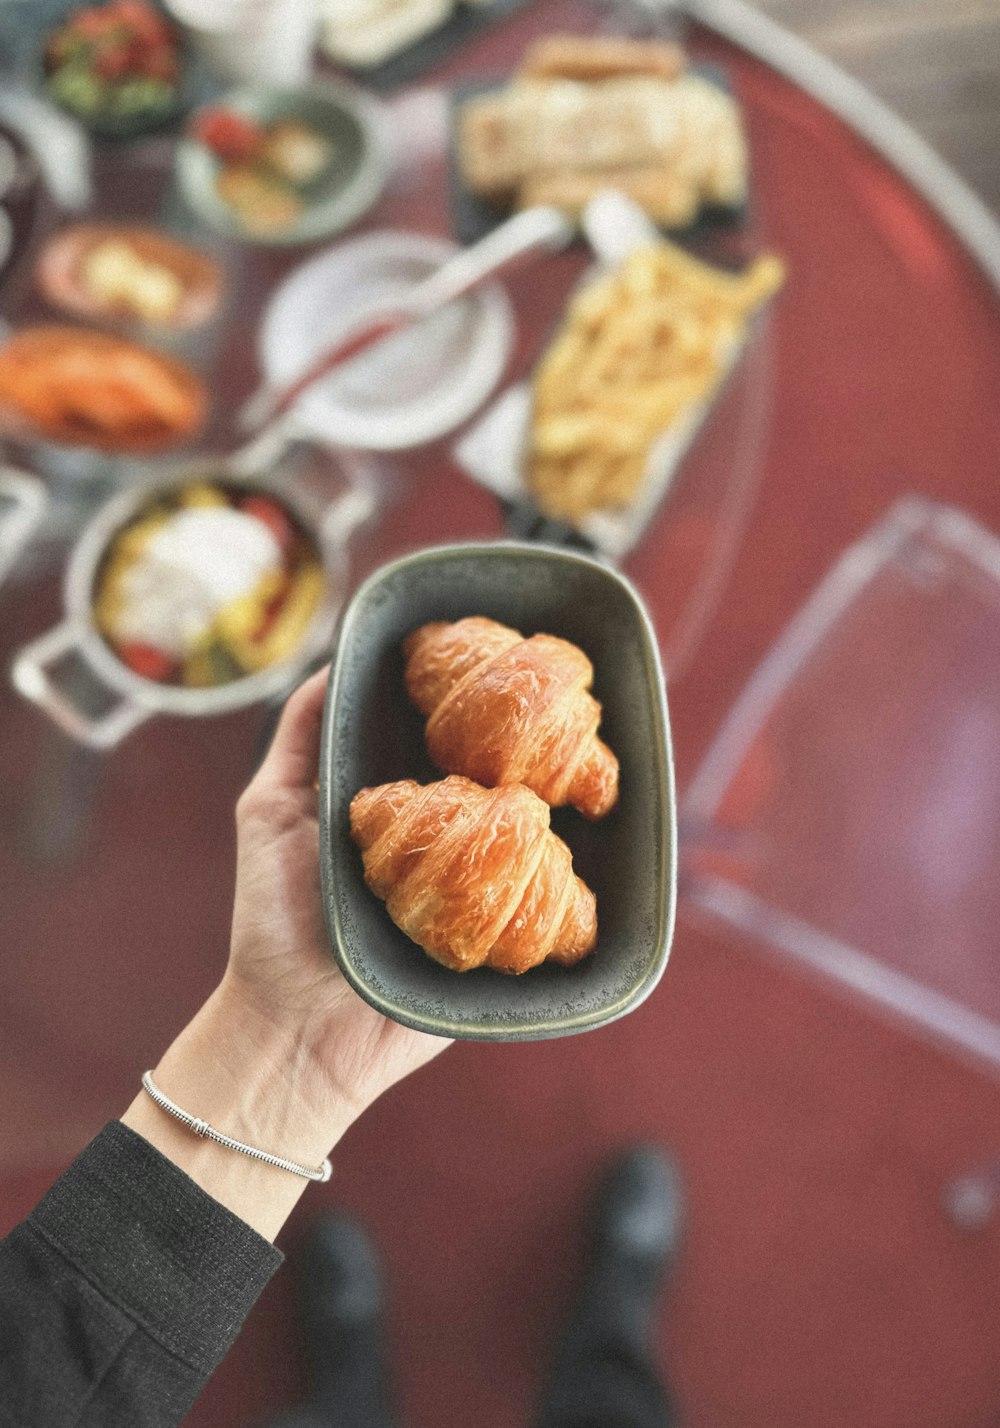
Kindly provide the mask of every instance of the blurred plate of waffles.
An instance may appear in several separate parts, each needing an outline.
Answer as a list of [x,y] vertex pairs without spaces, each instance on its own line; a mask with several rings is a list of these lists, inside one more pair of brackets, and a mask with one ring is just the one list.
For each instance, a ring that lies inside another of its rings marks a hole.
[[674,43],[609,36],[550,35],[529,47],[508,83],[492,82],[458,90],[453,97],[451,158],[453,166],[452,201],[456,230],[463,241],[471,242],[512,210],[538,203],[552,204],[577,219],[596,193],[611,187],[631,198],[664,231],[689,231],[698,224],[741,221],[747,205],[749,177],[748,151],[740,110],[718,66],[692,65],[685,51]]
[[0,428],[20,440],[45,439],[62,444],[90,447],[113,454],[153,454],[191,438],[201,426],[206,408],[206,392],[199,378],[185,365],[173,358],[117,336],[70,326],[44,325],[25,328],[13,334],[0,349]]
[[135,226],[83,223],[70,225],[54,236],[43,249],[36,268],[36,283],[43,297],[52,305],[85,319],[177,330],[197,327],[211,318],[218,306],[222,289],[222,275],[218,264],[206,254],[154,229]]

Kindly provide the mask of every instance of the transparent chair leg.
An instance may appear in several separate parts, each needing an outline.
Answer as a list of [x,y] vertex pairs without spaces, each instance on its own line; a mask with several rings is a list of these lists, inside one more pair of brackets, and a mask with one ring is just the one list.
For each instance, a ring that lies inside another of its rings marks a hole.
[[1000,1159],[989,1164],[978,1167],[954,1179],[946,1185],[943,1194],[944,1206],[950,1218],[961,1228],[974,1231],[984,1228],[994,1220],[1000,1207]]
[[94,804],[105,765],[105,754],[81,745],[57,729],[46,727],[42,732],[31,798],[22,827],[22,845],[26,856],[36,864],[54,866],[70,864],[82,849],[88,832]]
[[[87,836],[106,761],[106,751],[88,746],[45,721],[39,721],[39,739],[30,784],[30,795],[22,815],[21,839],[26,857],[37,864],[67,865],[81,852]],[[73,707],[79,709],[86,719],[98,720],[112,708],[116,697],[98,681],[78,653],[73,650],[54,663],[60,685]]]

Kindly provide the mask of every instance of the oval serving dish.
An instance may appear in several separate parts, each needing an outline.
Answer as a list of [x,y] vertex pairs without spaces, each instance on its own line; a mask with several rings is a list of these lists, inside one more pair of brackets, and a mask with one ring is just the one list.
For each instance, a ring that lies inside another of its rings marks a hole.
[[[329,680],[320,753],[320,855],[324,910],[333,951],[349,983],[378,1011],[415,1029],[458,1039],[518,1041],[564,1036],[594,1029],[634,1010],[653,990],[667,964],[677,891],[675,798],[665,691],[654,631],[638,594],[616,571],[586,556],[533,543],[457,544],[422,550],[377,570],[361,586],[344,612]],[[401,643],[408,632],[429,620],[454,620],[471,614],[488,616],[528,634],[546,632],[573,641],[587,653],[595,668],[594,693],[604,706],[600,733],[620,758],[620,803],[605,820],[590,824],[571,809],[554,810],[551,824],[573,852],[574,867],[597,894],[598,944],[594,954],[572,968],[543,965],[515,978],[484,969],[458,974],[437,964],[399,930],[364,881],[361,854],[350,837],[349,802],[360,788],[406,777],[424,783],[440,778],[423,749],[423,719],[405,696]]]
[[[219,304],[223,283],[220,265],[210,256],[167,234],[143,226],[106,223],[76,223],[64,228],[45,244],[36,266],[36,284],[43,297],[51,304],[87,321],[104,321],[127,326],[182,330],[196,327],[210,320]],[[86,283],[86,260],[101,247],[113,245],[130,253],[137,263],[165,270],[181,287],[175,308],[165,316],[143,315],[118,295],[106,299]]]

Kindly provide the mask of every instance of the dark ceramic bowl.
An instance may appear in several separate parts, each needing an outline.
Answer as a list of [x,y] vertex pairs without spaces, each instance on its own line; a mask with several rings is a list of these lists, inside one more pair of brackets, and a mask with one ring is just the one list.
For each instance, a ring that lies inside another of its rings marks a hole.
[[119,112],[112,108],[85,109],[64,100],[44,59],[44,46],[50,35],[75,13],[85,8],[81,0],[69,0],[48,8],[54,11],[48,24],[40,32],[39,51],[35,59],[35,81],[47,99],[71,117],[96,139],[125,142],[157,133],[172,126],[192,109],[209,78],[195,61],[177,27],[173,25],[178,63],[177,77],[170,89],[157,103],[144,105],[132,111]]
[[355,87],[324,78],[299,89],[274,89],[248,85],[229,91],[212,104],[264,124],[280,119],[299,120],[331,141],[333,159],[313,182],[299,190],[305,206],[299,217],[286,227],[267,232],[249,228],[217,192],[216,184],[222,165],[209,149],[189,136],[182,139],[176,154],[176,175],[180,190],[191,209],[213,229],[237,241],[278,247],[302,244],[330,236],[351,225],[377,200],[385,184],[389,165],[387,132],[381,108],[376,101]]
[[[344,612],[328,686],[320,758],[320,849],[324,909],[333,950],[348,981],[374,1007],[404,1025],[443,1036],[477,1040],[518,1041],[569,1035],[602,1026],[636,1008],[654,988],[666,965],[674,917],[676,870],[675,801],[664,685],[654,632],[637,594],[619,574],[586,556],[533,544],[459,544],[420,551],[379,569],[362,585]],[[603,705],[602,735],[621,760],[620,804],[606,819],[592,825],[571,809],[553,811],[552,825],[572,849],[575,869],[596,892],[599,930],[597,952],[572,968],[543,965],[515,978],[484,969],[458,974],[435,963],[393,924],[384,905],[365,887],[361,854],[349,835],[349,803],[360,788],[406,777],[425,783],[440,777],[423,749],[423,720],[405,695],[401,646],[405,634],[428,620],[455,620],[471,614],[489,616],[529,634],[547,632],[578,643],[595,665],[595,693]]]

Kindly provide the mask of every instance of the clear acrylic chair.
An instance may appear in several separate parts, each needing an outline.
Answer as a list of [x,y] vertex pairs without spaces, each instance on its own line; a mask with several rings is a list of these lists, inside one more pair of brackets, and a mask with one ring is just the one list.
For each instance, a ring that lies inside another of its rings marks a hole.
[[[914,496],[901,500],[841,557],[766,656],[729,715],[687,791],[682,807],[685,895],[700,906],[875,1007],[977,1062],[1000,1072],[1000,541],[965,513]],[[982,1223],[1000,1200],[1000,1163],[964,1176],[945,1193],[950,1212],[965,1224]]]

